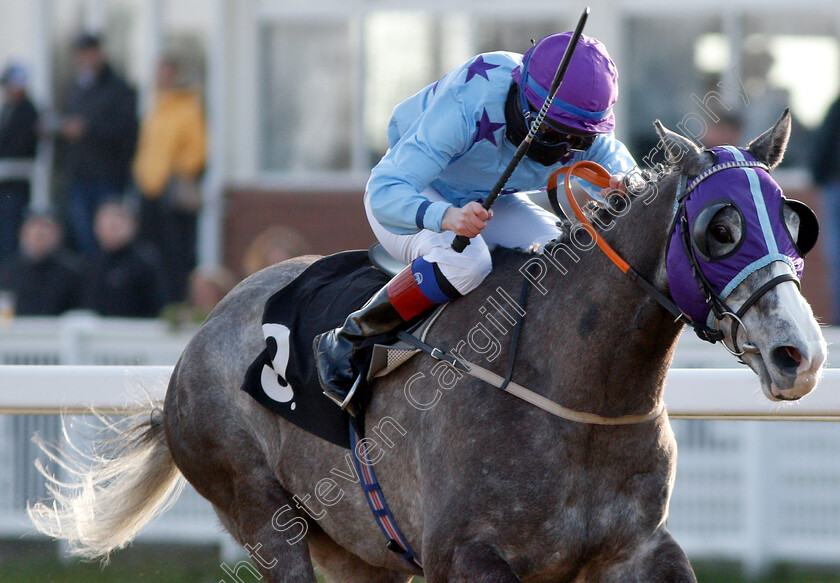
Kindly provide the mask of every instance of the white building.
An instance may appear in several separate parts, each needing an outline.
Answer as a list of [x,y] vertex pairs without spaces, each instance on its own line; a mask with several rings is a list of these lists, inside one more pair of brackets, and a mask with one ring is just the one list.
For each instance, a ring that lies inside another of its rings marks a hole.
[[[386,148],[385,129],[392,106],[464,59],[485,50],[527,50],[529,39],[573,27],[584,3],[539,0],[428,0],[423,2],[387,0],[0,0],[0,64],[15,57],[31,65],[34,97],[42,108],[55,107],[69,74],[72,38],[82,29],[102,32],[113,61],[138,86],[144,108],[151,102],[155,64],[164,50],[183,56],[204,88],[211,129],[212,151],[208,177],[209,197],[202,223],[201,256],[204,263],[236,259],[238,251],[254,233],[271,222],[285,222],[302,229],[318,252],[330,251],[369,240],[359,198],[370,168]],[[804,0],[796,5],[780,0],[715,0],[692,4],[653,0],[593,0],[586,33],[605,41],[622,74],[617,133],[640,159],[652,144],[651,120],[658,117],[673,128],[682,121],[687,132],[702,134],[714,123],[700,103],[715,104],[709,91],[717,91],[726,105],[742,118],[744,140],[770,125],[789,101],[804,129],[815,127],[840,89],[840,5],[830,0]],[[794,141],[789,158],[801,163],[807,153]],[[340,215],[341,221],[318,222],[317,217]],[[793,173],[790,184],[802,187],[802,176]],[[734,90],[724,91],[716,85],[720,80]],[[46,197],[45,184],[36,189]]]

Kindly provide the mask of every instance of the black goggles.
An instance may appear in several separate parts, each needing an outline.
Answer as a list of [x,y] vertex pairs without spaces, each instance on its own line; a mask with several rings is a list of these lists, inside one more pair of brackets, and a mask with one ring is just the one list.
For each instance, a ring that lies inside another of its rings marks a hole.
[[559,147],[564,145],[571,151],[587,151],[593,144],[598,134],[587,134],[575,133],[564,127],[559,127],[543,122],[535,135],[534,140],[542,145],[550,147]]

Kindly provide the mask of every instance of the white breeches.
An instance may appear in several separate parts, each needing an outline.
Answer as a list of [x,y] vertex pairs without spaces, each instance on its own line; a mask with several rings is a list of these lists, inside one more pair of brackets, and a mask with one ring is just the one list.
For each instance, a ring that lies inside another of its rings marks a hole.
[[[485,279],[492,269],[490,249],[497,246],[526,249],[535,244],[544,245],[561,234],[556,224],[557,218],[531,201],[511,195],[500,196],[492,207],[493,216],[482,233],[472,240],[462,254],[451,249],[451,243],[455,236],[452,232],[446,231],[439,233],[425,229],[410,235],[398,235],[389,231],[377,221],[372,212],[366,192],[364,199],[366,213],[372,229],[378,240],[391,255],[407,264],[421,256],[431,263],[436,263],[444,276],[463,295],[473,290]],[[429,187],[421,194],[432,201],[445,200],[437,191]]]

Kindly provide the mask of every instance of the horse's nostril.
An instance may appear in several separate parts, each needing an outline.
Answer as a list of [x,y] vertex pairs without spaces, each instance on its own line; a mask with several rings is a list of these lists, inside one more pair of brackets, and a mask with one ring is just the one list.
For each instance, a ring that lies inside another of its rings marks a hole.
[[772,362],[783,374],[791,376],[796,376],[797,370],[803,359],[802,355],[798,349],[792,346],[777,346],[771,353]]

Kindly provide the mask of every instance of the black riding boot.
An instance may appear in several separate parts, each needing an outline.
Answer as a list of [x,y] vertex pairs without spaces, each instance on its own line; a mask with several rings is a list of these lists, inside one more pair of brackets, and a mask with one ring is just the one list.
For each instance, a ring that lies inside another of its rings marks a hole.
[[361,308],[347,317],[342,327],[324,333],[314,338],[314,349],[320,384],[326,395],[343,407],[348,404],[353,383],[359,373],[351,364],[351,358],[354,352],[365,339],[392,331],[441,302],[428,299],[418,285],[410,264],[380,290]]
[[315,340],[315,354],[320,384],[327,396],[340,403],[346,398],[356,375],[350,360],[360,343],[369,337],[387,333],[405,322],[392,305],[386,288],[382,288],[359,310],[349,315],[341,328],[331,330],[318,336]]

